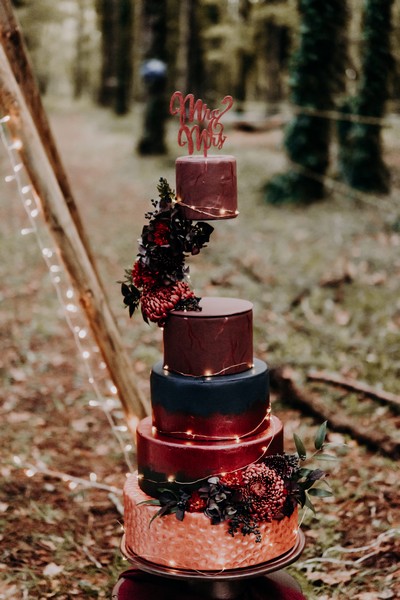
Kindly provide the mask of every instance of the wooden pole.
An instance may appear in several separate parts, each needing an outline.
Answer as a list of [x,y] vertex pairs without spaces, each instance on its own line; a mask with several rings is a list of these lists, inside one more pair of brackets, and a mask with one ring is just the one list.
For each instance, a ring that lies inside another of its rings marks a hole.
[[98,277],[89,259],[83,243],[67,205],[55,173],[36,128],[32,117],[16,79],[4,49],[0,46],[0,110],[11,118],[7,124],[12,136],[22,142],[20,156],[40,201],[44,217],[54,238],[61,257],[68,272],[81,304],[86,313],[89,323],[109,370],[112,379],[118,390],[128,424],[134,416],[141,418],[146,414],[146,402],[138,387],[127,355],[123,347],[117,327]]
[[0,40],[22,94],[35,124],[38,133],[59,185],[72,218],[94,269],[97,274],[97,270],[90,245],[83,227],[68,179],[56,146],[43,104],[23,38],[19,24],[15,16],[10,0],[0,0]]

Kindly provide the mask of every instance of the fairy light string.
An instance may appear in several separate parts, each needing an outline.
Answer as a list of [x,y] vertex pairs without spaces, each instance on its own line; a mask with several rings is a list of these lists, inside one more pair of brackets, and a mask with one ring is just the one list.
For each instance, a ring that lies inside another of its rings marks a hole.
[[[82,359],[81,364],[95,397],[87,403],[91,408],[98,407],[102,410],[124,457],[127,466],[130,472],[135,471],[130,458],[130,453],[133,449],[132,443],[125,440],[123,435],[130,430],[126,424],[119,424],[116,409],[119,405],[116,396],[118,392],[116,387],[109,379],[105,383],[108,393],[103,393],[95,377],[95,369],[106,370],[106,364],[99,357],[99,349],[93,340],[78,304],[74,302],[75,293],[68,280],[66,272],[60,260],[58,251],[53,245],[53,241],[45,242],[39,223],[43,224],[41,217],[41,205],[18,153],[24,147],[19,139],[10,139],[10,134],[6,126],[13,118],[9,115],[4,115],[0,120],[0,137],[11,166],[12,174],[6,175],[4,179],[8,183],[15,182],[17,191],[28,220],[28,226],[21,229],[21,236],[34,234],[42,257],[50,275],[50,279],[63,312],[64,317],[68,327],[71,332],[79,355]],[[49,474],[47,469],[39,464],[35,466],[24,467],[27,475],[31,476],[36,473]],[[66,475],[67,480],[80,484],[85,480]],[[23,462],[20,457],[15,457],[14,464],[21,466]],[[94,487],[100,487],[97,483]]]

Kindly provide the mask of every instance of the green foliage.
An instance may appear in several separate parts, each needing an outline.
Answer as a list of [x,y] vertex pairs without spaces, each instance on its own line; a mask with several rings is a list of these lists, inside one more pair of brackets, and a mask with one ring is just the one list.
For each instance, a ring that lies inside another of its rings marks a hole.
[[[299,7],[301,18],[299,47],[292,60],[290,82],[292,93],[292,101],[295,105],[309,109],[322,110],[332,109],[334,105],[334,96],[341,87],[344,57],[344,45],[341,41],[341,36],[346,24],[346,0],[332,0],[322,3],[317,0],[300,0]],[[329,161],[329,146],[331,130],[329,120],[300,112],[288,126],[285,138],[285,147],[290,160],[295,164],[298,171],[295,175],[291,172],[273,179],[266,187],[266,201],[276,204],[290,202],[309,203],[323,197],[324,189],[322,178],[326,171]],[[311,182],[307,170],[316,174],[316,178]]]
[[[362,75],[357,96],[346,100],[342,107],[342,111],[350,114],[381,118],[385,115],[385,103],[389,95],[389,77],[393,64],[393,60],[390,49],[391,15],[393,0],[367,0],[364,12],[362,70]],[[338,133],[340,146],[339,159],[339,166],[342,178],[351,186],[362,191],[385,192],[389,191],[389,173],[382,156],[381,125],[372,123],[361,123],[346,121],[338,121]]]

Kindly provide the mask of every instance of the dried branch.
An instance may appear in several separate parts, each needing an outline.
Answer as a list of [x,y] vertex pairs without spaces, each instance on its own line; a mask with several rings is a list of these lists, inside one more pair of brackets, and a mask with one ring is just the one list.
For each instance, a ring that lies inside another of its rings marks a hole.
[[382,433],[376,429],[367,428],[350,419],[349,415],[339,410],[337,405],[333,408],[329,407],[325,401],[315,394],[307,390],[300,389],[298,385],[294,382],[294,373],[290,368],[286,367],[272,369],[270,374],[271,382],[271,386],[289,403],[309,413],[328,421],[330,427],[334,430],[350,434],[353,438],[369,447],[395,459],[400,458],[400,443],[387,434]]
[[335,373],[329,373],[322,371],[311,370],[307,374],[308,379],[312,380],[321,381],[359,392],[371,397],[400,407],[400,396],[387,391],[378,389],[367,384],[367,383],[348,378],[342,377]]

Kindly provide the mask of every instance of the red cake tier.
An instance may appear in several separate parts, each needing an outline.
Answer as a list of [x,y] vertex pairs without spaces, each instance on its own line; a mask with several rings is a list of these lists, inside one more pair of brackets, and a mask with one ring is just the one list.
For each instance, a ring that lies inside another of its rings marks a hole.
[[161,360],[153,366],[150,380],[153,424],[160,433],[190,440],[197,439],[220,440],[253,435],[260,431],[264,431],[269,421],[270,408],[269,397],[268,367],[264,362],[255,358],[253,367],[244,372],[214,377],[188,377],[163,369]]
[[200,155],[179,157],[176,161],[176,193],[178,201],[186,218],[193,220],[206,220],[227,219],[236,217],[238,213],[237,208],[237,187],[236,160],[233,156],[225,155],[213,155],[205,157]]
[[283,453],[283,426],[279,419],[273,416],[268,427],[261,433],[243,438],[238,438],[234,441],[189,441],[159,434],[151,421],[151,417],[147,417],[140,422],[137,431],[137,457],[139,477],[139,484],[142,490],[152,496],[157,496],[159,488],[181,488],[187,485],[187,489],[191,489],[190,484],[196,485],[199,480],[206,479],[214,475],[235,471],[259,460],[263,457]]
[[182,375],[199,377],[231,374],[245,371],[253,367],[252,310],[252,304],[247,301],[231,298],[215,298],[207,297],[200,300],[201,311],[174,311],[170,313],[164,328],[164,369],[173,371]]

